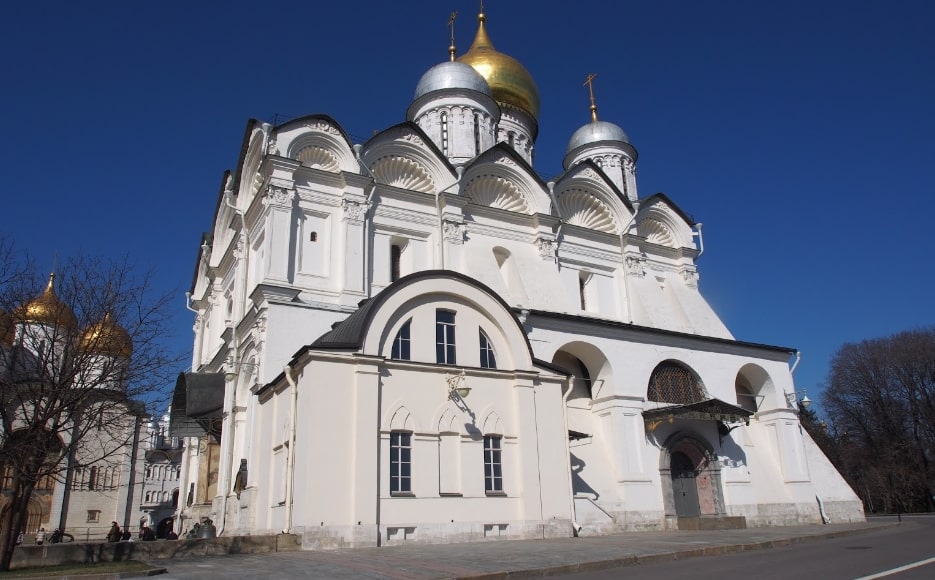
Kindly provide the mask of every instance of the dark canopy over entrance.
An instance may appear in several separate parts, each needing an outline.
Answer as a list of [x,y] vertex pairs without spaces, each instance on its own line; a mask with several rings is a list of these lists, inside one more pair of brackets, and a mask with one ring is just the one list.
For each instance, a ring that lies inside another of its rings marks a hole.
[[675,405],[643,411],[644,422],[651,426],[650,430],[663,421],[667,420],[670,422],[675,419],[688,419],[721,421],[727,423],[749,423],[749,417],[755,413],[715,398],[699,402],[681,405]]
[[174,390],[170,422],[170,434],[177,437],[198,437],[208,434],[216,438],[220,437],[225,385],[224,373],[180,373]]

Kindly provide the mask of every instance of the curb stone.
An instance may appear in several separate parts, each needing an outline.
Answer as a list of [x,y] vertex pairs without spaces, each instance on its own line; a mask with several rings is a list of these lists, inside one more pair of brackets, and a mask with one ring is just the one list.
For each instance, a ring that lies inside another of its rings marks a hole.
[[729,544],[641,555],[550,566],[530,569],[499,571],[459,577],[460,580],[509,580],[596,571],[659,562],[760,550],[819,540],[843,537],[900,526],[900,523],[889,523],[859,529],[830,531],[818,534],[777,539],[751,543]]

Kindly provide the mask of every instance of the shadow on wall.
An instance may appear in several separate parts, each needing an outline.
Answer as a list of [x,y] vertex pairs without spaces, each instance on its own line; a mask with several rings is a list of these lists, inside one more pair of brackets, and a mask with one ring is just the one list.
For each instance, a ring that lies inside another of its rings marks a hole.
[[570,454],[571,462],[571,468],[573,492],[576,496],[580,494],[593,496],[592,499],[597,500],[600,496],[581,476],[586,466],[585,462],[573,453]]
[[735,442],[734,438],[727,436],[728,437],[721,436],[720,452],[722,467],[734,468],[747,466],[747,460],[745,451]]

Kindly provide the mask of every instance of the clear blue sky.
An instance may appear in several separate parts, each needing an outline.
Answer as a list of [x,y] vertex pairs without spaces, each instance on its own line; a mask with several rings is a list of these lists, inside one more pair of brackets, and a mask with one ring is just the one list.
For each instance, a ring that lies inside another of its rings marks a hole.
[[[600,116],[623,127],[639,151],[638,178],[642,197],[662,190],[704,227],[705,254],[699,259],[700,288],[738,339],[799,348],[804,356],[795,378],[815,398],[830,356],[840,344],[935,323],[931,297],[935,280],[931,243],[935,205],[935,2],[919,0],[786,2],[637,0],[582,3],[533,0],[487,0],[488,29],[496,48],[522,61],[536,80],[543,100],[535,168],[544,176],[559,174],[567,138],[589,118],[584,76],[594,71]],[[36,2],[4,3],[0,103],[3,113],[0,230],[49,266],[55,254],[130,255],[143,267],[157,268],[164,290],[177,289],[178,307],[173,329],[179,350],[191,351],[191,316],[184,308],[201,232],[209,229],[222,172],[236,163],[246,119],[281,120],[312,113],[331,114],[358,142],[402,120],[420,74],[448,56],[447,13],[457,9],[456,42],[461,53],[468,49],[476,28],[477,2],[468,0],[377,2]]]

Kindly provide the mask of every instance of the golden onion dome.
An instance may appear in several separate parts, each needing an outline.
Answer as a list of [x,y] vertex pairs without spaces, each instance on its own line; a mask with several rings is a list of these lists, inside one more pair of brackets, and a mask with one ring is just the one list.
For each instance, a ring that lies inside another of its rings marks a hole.
[[538,90],[532,76],[516,59],[495,50],[487,34],[485,26],[486,16],[481,12],[478,17],[479,25],[473,44],[468,51],[456,60],[470,65],[487,81],[495,101],[502,105],[519,109],[537,119],[540,108],[540,99]]
[[14,337],[15,329],[12,317],[5,310],[0,310],[0,343],[8,346],[12,346],[14,342]]
[[133,347],[131,338],[128,332],[121,326],[107,312],[104,319],[86,329],[81,338],[81,350],[88,353],[115,357],[128,358],[132,355]]
[[38,297],[18,308],[15,317],[27,322],[58,325],[68,327],[73,327],[77,325],[77,320],[73,312],[69,307],[59,300],[54,290],[54,273],[49,276],[48,284],[44,292]]

